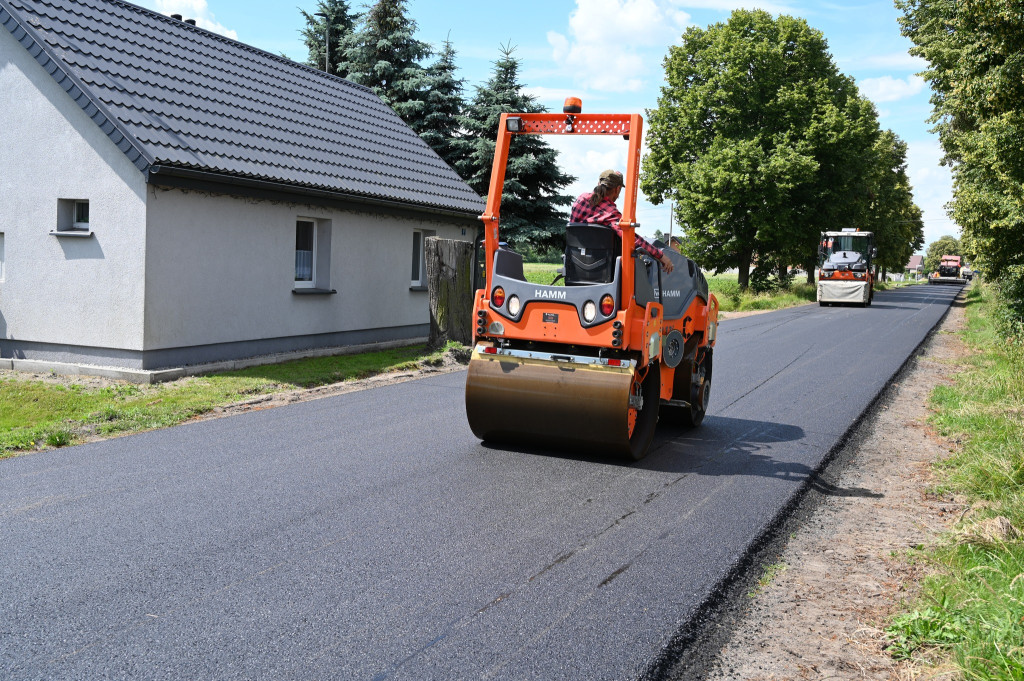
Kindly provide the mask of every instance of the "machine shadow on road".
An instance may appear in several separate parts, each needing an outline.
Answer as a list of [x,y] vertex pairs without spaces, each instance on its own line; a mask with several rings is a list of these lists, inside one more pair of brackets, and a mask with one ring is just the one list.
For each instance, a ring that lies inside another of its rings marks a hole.
[[809,483],[809,488],[828,496],[878,498],[877,494],[863,488],[839,488],[820,478],[819,469],[805,463],[785,460],[797,454],[824,464],[829,459],[826,452],[809,450],[804,429],[798,426],[756,420],[715,416],[708,416],[701,427],[692,429],[660,422],[648,456],[637,463],[620,457],[584,450],[560,450],[518,445],[481,443],[484,448],[492,451],[545,457],[605,466],[614,466],[664,473],[705,476],[754,476]]
[[[753,476],[807,482],[811,489],[828,496],[877,498],[882,496],[862,488],[840,488],[826,481],[819,475],[830,459],[828,452],[811,449],[804,429],[798,426],[755,420],[715,416],[708,416],[701,428],[660,427],[650,456],[636,466],[641,468],[672,473],[689,473],[702,476]],[[795,455],[812,460],[813,465],[791,460]]]

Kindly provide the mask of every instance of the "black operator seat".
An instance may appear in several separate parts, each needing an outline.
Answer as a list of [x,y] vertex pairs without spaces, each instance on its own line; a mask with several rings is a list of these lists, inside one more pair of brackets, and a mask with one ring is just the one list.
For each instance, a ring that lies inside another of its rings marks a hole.
[[615,276],[616,260],[621,253],[621,238],[615,230],[610,227],[593,223],[577,223],[569,222],[566,229],[565,274],[565,283],[569,286],[612,282]]

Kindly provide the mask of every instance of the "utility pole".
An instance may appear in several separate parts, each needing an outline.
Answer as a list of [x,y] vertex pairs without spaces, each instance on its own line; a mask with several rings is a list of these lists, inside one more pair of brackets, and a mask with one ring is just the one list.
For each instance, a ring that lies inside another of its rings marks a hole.
[[315,12],[315,16],[323,17],[325,21],[325,72],[329,73],[329,40],[330,20],[327,14],[323,12]]

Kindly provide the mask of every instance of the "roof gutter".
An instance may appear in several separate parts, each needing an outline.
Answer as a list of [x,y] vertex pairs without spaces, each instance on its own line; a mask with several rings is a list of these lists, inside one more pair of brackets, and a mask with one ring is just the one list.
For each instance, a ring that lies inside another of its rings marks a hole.
[[480,211],[463,211],[441,208],[424,204],[409,203],[311,187],[166,165],[156,164],[148,168],[146,180],[148,184],[163,186],[199,189],[218,193],[239,194],[250,197],[296,202],[300,198],[315,203],[326,205],[342,205],[346,207],[371,206],[384,209],[388,212],[403,214],[428,214],[476,222],[479,218]]

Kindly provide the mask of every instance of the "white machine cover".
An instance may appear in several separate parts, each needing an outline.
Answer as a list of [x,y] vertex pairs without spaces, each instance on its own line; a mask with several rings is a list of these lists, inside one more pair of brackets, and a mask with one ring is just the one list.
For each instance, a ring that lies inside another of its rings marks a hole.
[[867,303],[868,286],[866,281],[834,281],[820,280],[818,284],[818,301],[823,302],[854,303]]

